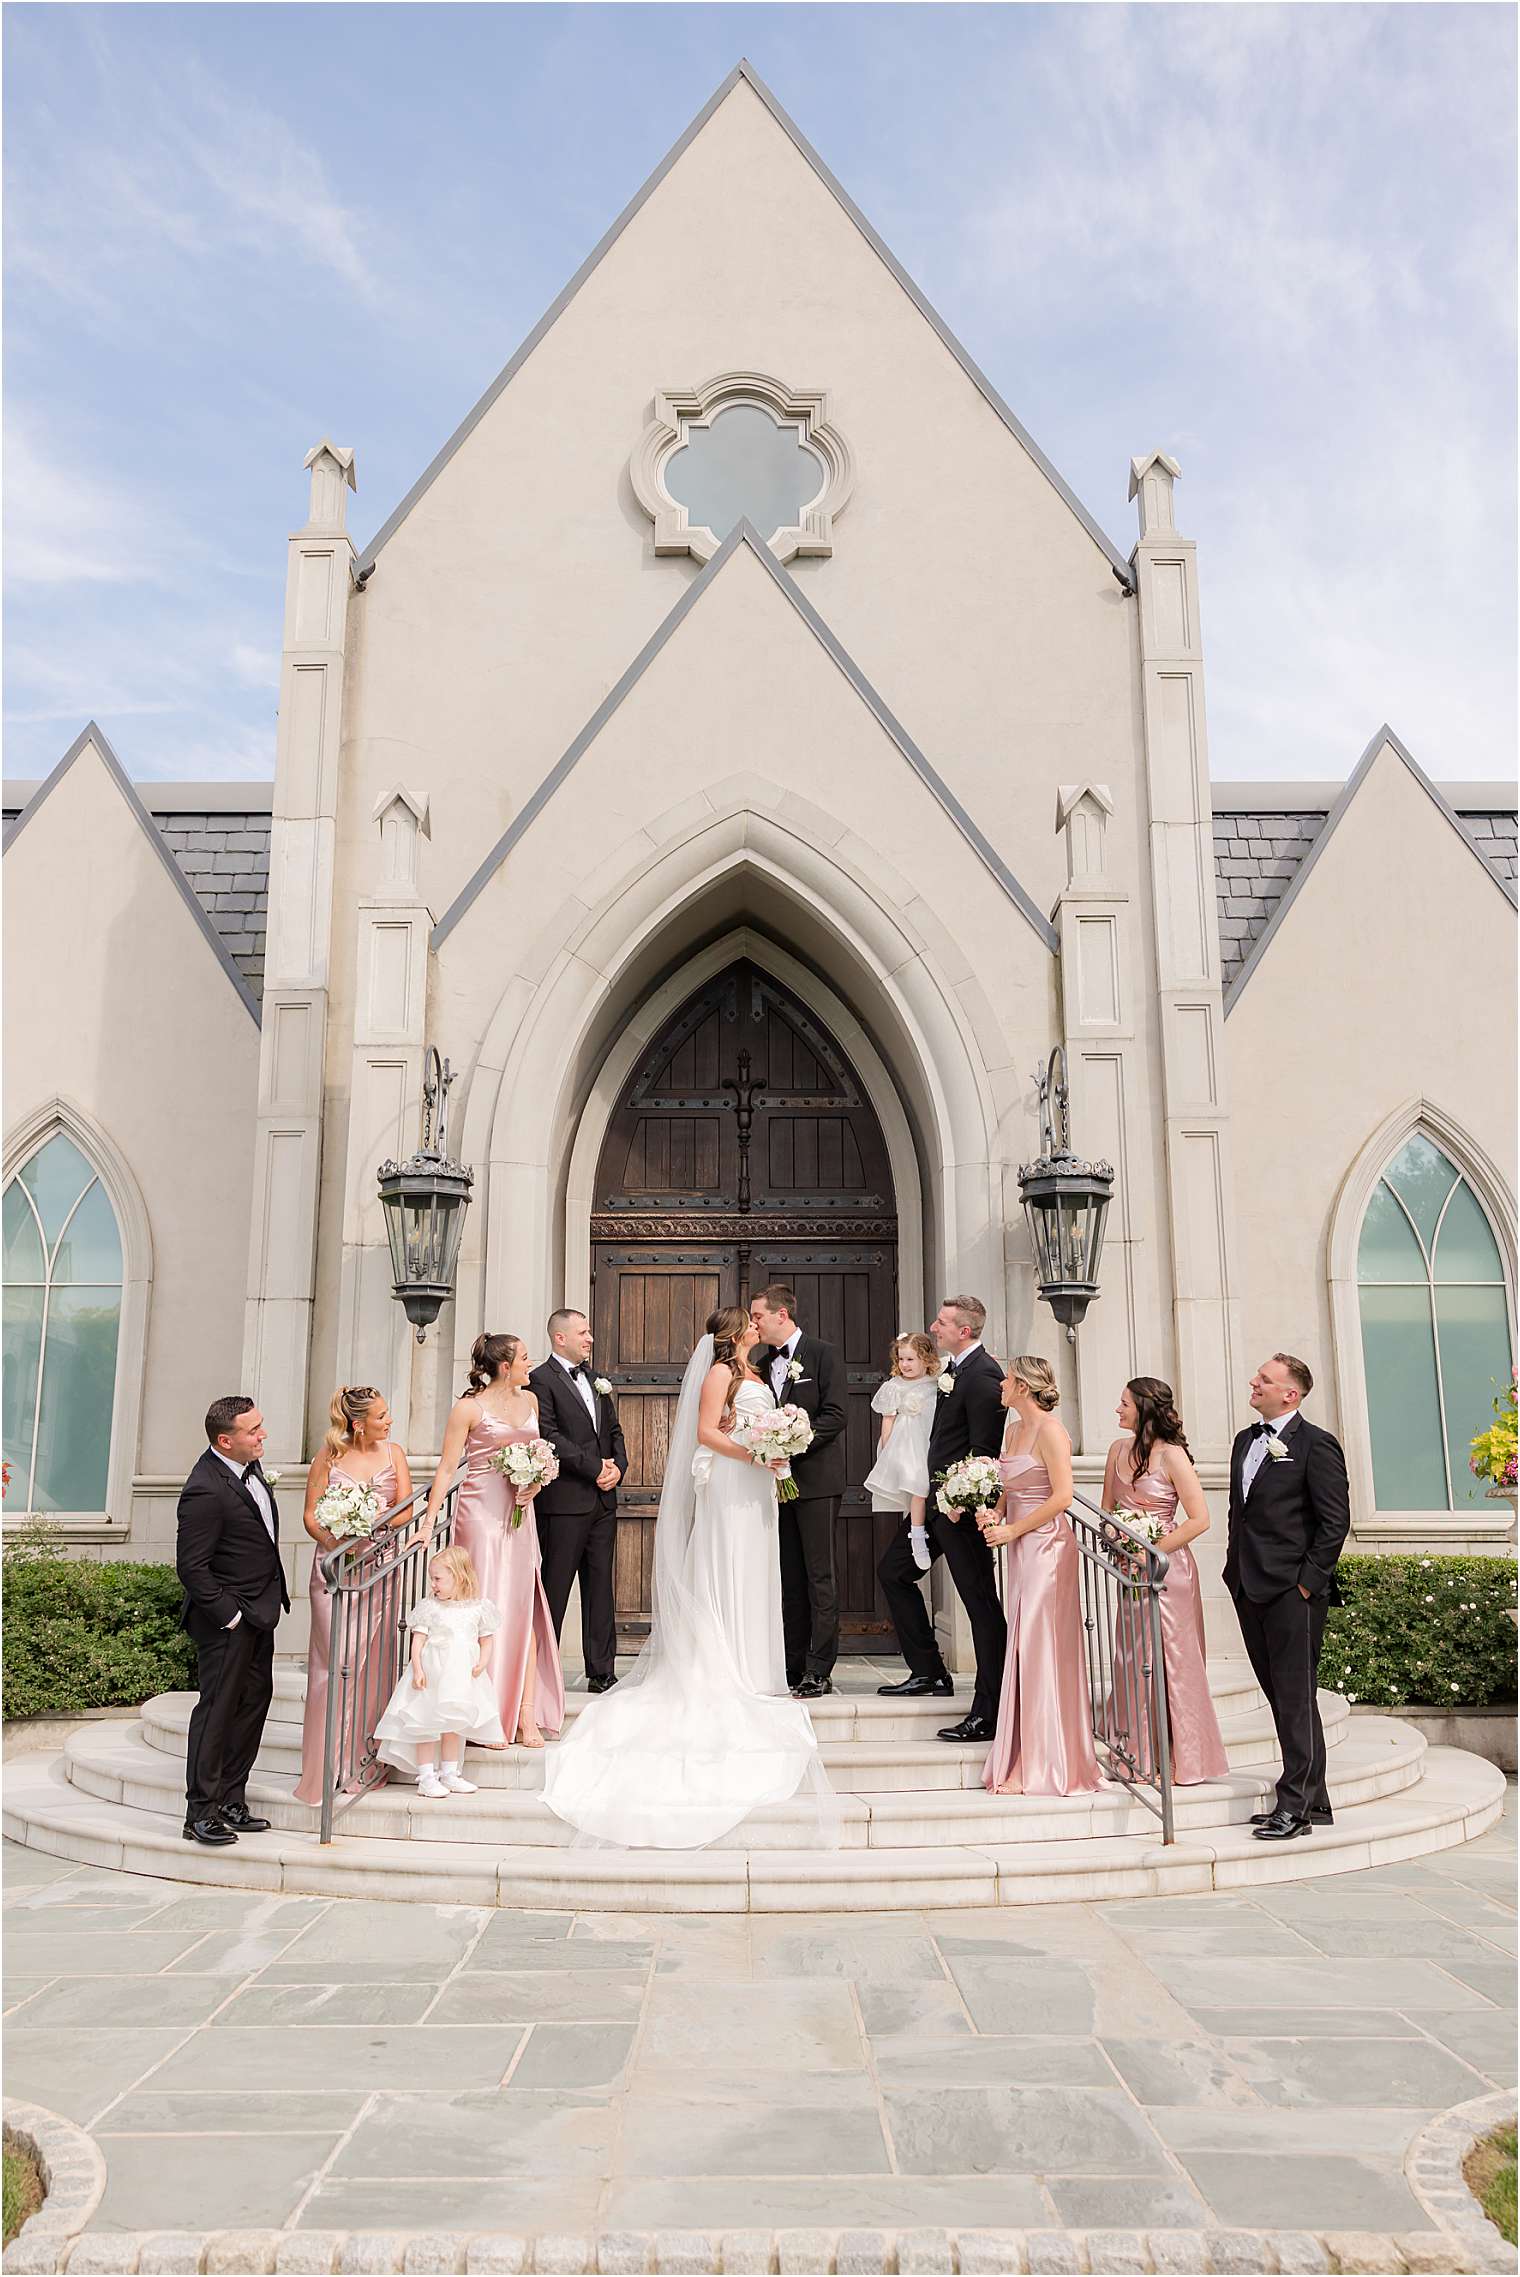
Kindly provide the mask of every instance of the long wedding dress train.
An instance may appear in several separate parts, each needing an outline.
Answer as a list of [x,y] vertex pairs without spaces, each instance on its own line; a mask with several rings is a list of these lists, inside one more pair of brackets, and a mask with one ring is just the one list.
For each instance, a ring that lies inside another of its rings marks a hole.
[[[713,1339],[706,1337],[689,1362],[673,1423],[656,1529],[651,1635],[633,1671],[583,1709],[564,1740],[546,1754],[544,1799],[581,1836],[628,1847],[695,1848],[718,1840],[758,1807],[809,1792],[817,1821],[801,1830],[800,1841],[838,1841],[839,1809],[825,1776],[807,1710],[787,1694],[781,1609],[776,1484],[770,1473],[697,1446],[696,1423],[700,1391],[713,1362]],[[765,1386],[747,1379],[737,1388],[736,1413],[753,1412],[775,1404]]]

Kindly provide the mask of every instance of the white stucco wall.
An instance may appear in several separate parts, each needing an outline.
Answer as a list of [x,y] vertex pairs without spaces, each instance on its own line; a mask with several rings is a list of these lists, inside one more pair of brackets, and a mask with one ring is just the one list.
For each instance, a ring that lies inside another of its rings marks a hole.
[[1307,1359],[1317,1378],[1311,1412],[1347,1437],[1355,1520],[1364,1527],[1374,1514],[1357,1474],[1365,1469],[1365,1426],[1348,1391],[1360,1373],[1359,1345],[1332,1317],[1331,1246],[1343,1192],[1377,1133],[1403,1110],[1428,1100],[1499,1174],[1483,1198],[1508,1221],[1513,1259],[1516,1070],[1513,907],[1465,836],[1442,812],[1396,752],[1385,744],[1231,1008],[1225,1027],[1233,1091],[1246,1346],[1250,1364],[1283,1347]]
[[4,858],[5,1123],[8,1169],[12,1141],[60,1097],[113,1149],[140,1200],[149,1267],[140,1423],[124,1472],[135,1484],[110,1513],[124,1550],[136,1557],[172,1556],[175,1496],[203,1441],[200,1421],[211,1398],[239,1388],[259,1030],[105,764],[87,745],[26,824]]

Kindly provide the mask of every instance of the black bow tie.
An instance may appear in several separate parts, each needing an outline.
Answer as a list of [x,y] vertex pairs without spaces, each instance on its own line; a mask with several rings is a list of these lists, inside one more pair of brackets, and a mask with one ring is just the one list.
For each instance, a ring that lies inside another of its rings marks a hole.
[[1255,1426],[1255,1435],[1261,1439],[1272,1435],[1275,1428],[1274,1424],[1270,1421],[1263,1419]]
[[571,1369],[572,1376],[586,1378],[590,1375],[587,1363],[576,1363]]
[[244,1467],[241,1473],[241,1483],[246,1485],[251,1477],[257,1477],[263,1480],[258,1460],[256,1459]]

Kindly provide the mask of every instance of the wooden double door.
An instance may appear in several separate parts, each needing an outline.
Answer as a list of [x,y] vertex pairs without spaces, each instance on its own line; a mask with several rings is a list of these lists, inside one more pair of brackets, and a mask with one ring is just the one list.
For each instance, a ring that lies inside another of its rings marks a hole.
[[591,1228],[596,1365],[614,1382],[630,1463],[619,1497],[616,1588],[619,1628],[630,1639],[648,1629],[655,1520],[673,1411],[685,1366],[711,1312],[778,1281],[794,1289],[800,1325],[836,1347],[846,1380],[848,1479],[835,1536],[844,1650],[870,1651],[892,1632],[874,1575],[895,1519],[872,1514],[863,1482],[874,1458],[876,1423],[870,1400],[884,1373],[896,1322],[897,1213],[885,1143],[875,1113],[841,1048],[797,998],[749,961],[739,961],[706,985],[673,1016],[631,1077],[608,1130],[598,1169]]

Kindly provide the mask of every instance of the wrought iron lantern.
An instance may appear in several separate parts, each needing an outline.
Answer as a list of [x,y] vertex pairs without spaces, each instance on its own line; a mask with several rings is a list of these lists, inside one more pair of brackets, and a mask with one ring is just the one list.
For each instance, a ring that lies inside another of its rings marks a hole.
[[416,1330],[418,1343],[453,1292],[465,1216],[472,1194],[473,1171],[447,1156],[447,1093],[454,1078],[448,1065],[430,1045],[424,1067],[421,1147],[402,1164],[387,1160],[379,1167],[378,1186],[392,1257],[394,1293]]
[[1052,1050],[1045,1070],[1038,1075],[1042,1152],[1037,1162],[1019,1167],[1020,1192],[1034,1250],[1041,1293],[1072,1341],[1090,1303],[1099,1294],[1098,1269],[1105,1223],[1113,1189],[1114,1171],[1108,1162],[1080,1160],[1071,1150],[1065,1051],[1059,1045]]

